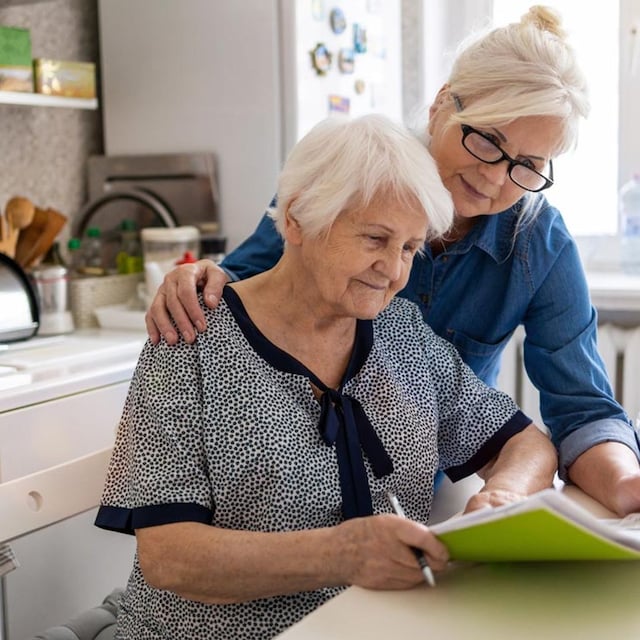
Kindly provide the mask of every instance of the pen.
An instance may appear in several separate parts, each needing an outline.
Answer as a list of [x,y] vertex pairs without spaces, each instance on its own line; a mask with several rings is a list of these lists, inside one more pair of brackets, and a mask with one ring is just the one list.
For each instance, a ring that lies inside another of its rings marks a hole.
[[[420,549],[410,546],[410,548],[417,560],[426,583],[435,588],[435,579],[431,569]],[[386,494],[389,502],[395,514],[403,518],[407,518],[396,496],[387,490]]]

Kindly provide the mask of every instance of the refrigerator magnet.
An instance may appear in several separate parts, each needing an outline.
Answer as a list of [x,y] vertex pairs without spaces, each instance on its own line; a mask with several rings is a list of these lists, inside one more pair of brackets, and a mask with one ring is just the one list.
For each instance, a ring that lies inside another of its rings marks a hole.
[[348,115],[350,111],[350,101],[348,97],[336,95],[329,95],[328,100],[329,114],[334,114],[339,113]]
[[340,72],[346,74],[350,74],[354,72],[354,68],[355,56],[354,52],[352,48],[343,48],[339,50],[338,61],[338,65]]
[[314,49],[310,53],[313,67],[318,75],[325,75],[331,66],[331,54],[323,43],[318,43]]
[[360,95],[365,92],[366,86],[366,82],[362,79],[357,79],[354,83],[354,90],[356,94]]
[[330,23],[333,33],[338,34],[343,33],[346,28],[346,19],[343,10],[339,8],[333,8],[330,13]]
[[354,22],[353,29],[354,49],[356,53],[362,54],[367,52],[367,33],[366,29],[361,25]]

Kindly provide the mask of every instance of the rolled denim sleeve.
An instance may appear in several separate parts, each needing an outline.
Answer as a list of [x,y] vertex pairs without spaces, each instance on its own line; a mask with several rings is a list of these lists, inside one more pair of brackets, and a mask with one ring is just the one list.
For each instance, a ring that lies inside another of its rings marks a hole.
[[[279,260],[283,252],[283,240],[275,227],[273,220],[265,213],[251,236],[225,257],[220,266],[229,276],[234,281],[241,280],[265,271],[273,267]],[[269,206],[275,206],[276,202],[274,197]]]
[[541,283],[531,283],[536,289],[524,321],[526,336],[524,347],[524,360],[527,372],[534,386],[539,390],[541,415],[559,452],[559,474],[562,479],[567,479],[567,469],[579,455],[596,444],[613,441],[627,445],[640,457],[637,436],[624,410],[614,398],[604,363],[597,349],[597,314],[591,303],[587,284],[575,243],[568,240],[549,269]]
[[560,448],[559,475],[563,481],[568,479],[568,468],[584,451],[598,444],[605,442],[619,442],[629,447],[639,457],[639,446],[637,433],[628,428],[629,424],[625,421],[614,419],[602,419],[587,424],[569,434],[562,442]]

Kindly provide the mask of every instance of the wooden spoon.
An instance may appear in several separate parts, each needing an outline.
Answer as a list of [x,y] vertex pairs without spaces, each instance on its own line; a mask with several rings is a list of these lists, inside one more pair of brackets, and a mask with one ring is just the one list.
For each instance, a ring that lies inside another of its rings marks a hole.
[[12,258],[15,257],[16,246],[20,230],[28,226],[32,223],[35,212],[35,208],[33,204],[29,199],[22,197],[13,197],[8,202],[5,209],[5,217],[2,222],[2,231],[0,243],[0,251]]
[[21,234],[17,246],[15,259],[25,270],[35,266],[51,247],[56,237],[67,221],[67,217],[56,210],[36,208],[33,221]]

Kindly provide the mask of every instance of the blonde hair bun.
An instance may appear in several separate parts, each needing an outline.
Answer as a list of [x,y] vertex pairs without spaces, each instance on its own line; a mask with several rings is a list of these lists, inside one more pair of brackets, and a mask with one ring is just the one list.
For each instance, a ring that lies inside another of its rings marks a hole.
[[541,5],[534,5],[529,8],[528,12],[521,17],[521,25],[526,26],[531,25],[543,31],[546,31],[564,40],[567,36],[565,31],[561,26],[562,19],[559,13],[553,9],[549,7]]

